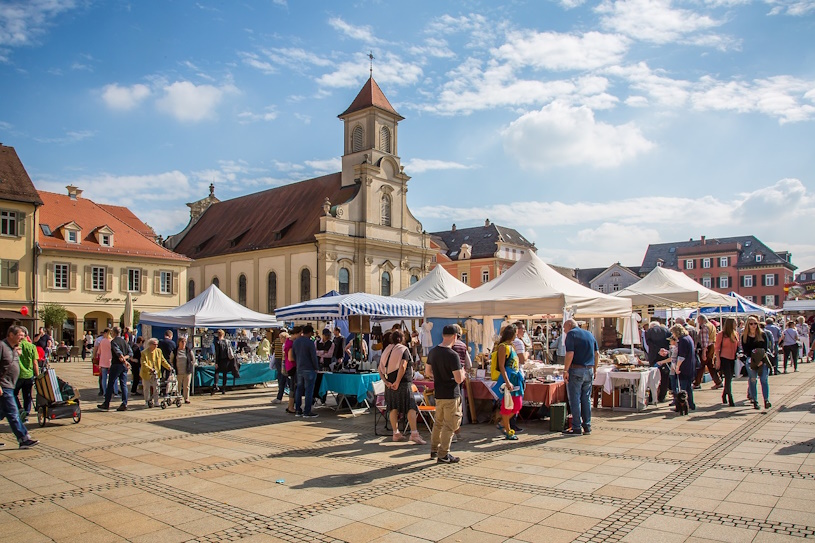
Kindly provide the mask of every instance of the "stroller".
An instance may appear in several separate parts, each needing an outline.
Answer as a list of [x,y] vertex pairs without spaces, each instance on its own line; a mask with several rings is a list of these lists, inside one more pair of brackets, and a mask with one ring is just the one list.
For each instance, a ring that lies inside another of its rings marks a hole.
[[36,399],[37,420],[40,427],[44,427],[49,420],[65,418],[72,418],[74,423],[79,423],[81,419],[81,413],[80,400],[73,387],[68,383],[58,378],[55,371],[45,366],[35,381],[37,394]]
[[171,371],[167,379],[162,381],[159,377],[159,397],[160,401],[159,405],[163,409],[173,404],[180,408],[182,404],[183,398],[180,393],[179,388],[179,384],[175,372]]

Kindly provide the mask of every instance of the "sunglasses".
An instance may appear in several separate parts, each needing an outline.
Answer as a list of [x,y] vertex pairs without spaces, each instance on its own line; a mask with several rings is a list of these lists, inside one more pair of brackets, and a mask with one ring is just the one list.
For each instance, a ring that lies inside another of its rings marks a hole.
[[757,326],[757,323],[749,323],[749,326]]

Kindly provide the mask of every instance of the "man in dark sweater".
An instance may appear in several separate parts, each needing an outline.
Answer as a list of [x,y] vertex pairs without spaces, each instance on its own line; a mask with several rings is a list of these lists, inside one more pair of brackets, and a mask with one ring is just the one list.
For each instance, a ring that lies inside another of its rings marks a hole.
[[670,385],[670,369],[668,364],[657,365],[657,362],[664,358],[659,354],[661,349],[669,350],[671,333],[668,329],[658,321],[652,320],[649,325],[649,329],[645,333],[645,339],[648,349],[648,359],[651,366],[658,366],[660,370],[660,383],[658,389],[658,394],[657,402],[664,402]]
[[21,449],[26,449],[34,446],[39,442],[30,436],[27,429],[20,419],[14,395],[14,388],[20,372],[19,361],[19,355],[21,351],[19,344],[25,337],[25,331],[21,326],[13,325],[9,327],[7,338],[0,341],[0,418],[6,418],[18,442]]
[[[315,343],[311,338],[314,332],[312,324],[308,324],[303,327],[301,337],[294,340],[292,348],[297,369],[297,383],[295,401],[295,408],[296,416],[302,416],[306,418],[315,418],[319,415],[312,412],[314,392],[314,387],[319,367]],[[303,396],[305,396],[305,405],[301,407]]]
[[97,406],[100,410],[107,411],[110,406],[110,402],[113,395],[115,382],[119,379],[122,398],[122,402],[116,411],[126,411],[128,400],[127,373],[130,367],[129,360],[133,353],[129,343],[121,336],[121,329],[115,326],[112,330],[111,349],[112,355],[111,362],[111,366],[109,370],[104,402]]

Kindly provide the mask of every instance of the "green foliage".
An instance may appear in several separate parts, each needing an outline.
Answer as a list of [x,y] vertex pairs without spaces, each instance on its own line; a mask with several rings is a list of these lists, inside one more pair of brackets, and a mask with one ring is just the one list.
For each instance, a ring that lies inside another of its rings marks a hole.
[[39,308],[39,316],[46,328],[52,329],[56,327],[61,327],[67,318],[68,312],[64,306],[56,303],[48,303]]

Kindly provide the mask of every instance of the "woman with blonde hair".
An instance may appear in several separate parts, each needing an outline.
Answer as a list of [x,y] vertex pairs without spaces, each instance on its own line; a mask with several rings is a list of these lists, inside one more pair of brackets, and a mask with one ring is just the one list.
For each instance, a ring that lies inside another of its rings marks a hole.
[[723,329],[717,335],[715,341],[715,360],[716,368],[724,379],[724,389],[722,393],[722,403],[727,404],[731,407],[735,406],[731,387],[735,369],[735,362],[736,356],[739,346],[739,339],[737,331],[737,320],[733,317],[728,317],[724,323]]
[[759,409],[757,398],[757,380],[761,382],[761,386],[765,409],[770,409],[768,380],[769,368],[769,360],[767,356],[768,347],[772,344],[767,341],[767,336],[759,327],[758,320],[753,316],[749,316],[743,333],[741,337],[741,344],[743,352],[747,359],[746,361],[748,372],[748,395],[753,404],[754,409]]

